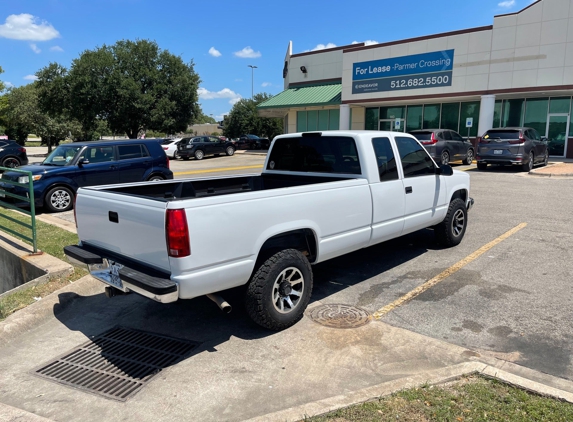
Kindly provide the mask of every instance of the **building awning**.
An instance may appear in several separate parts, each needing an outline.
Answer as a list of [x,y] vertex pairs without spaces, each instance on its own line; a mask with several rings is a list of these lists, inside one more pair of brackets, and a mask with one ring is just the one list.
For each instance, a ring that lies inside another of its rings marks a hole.
[[304,107],[341,105],[341,99],[342,83],[336,83],[334,84],[305,86],[290,88],[276,95],[257,106],[258,114],[263,117],[281,117],[285,115],[289,109]]

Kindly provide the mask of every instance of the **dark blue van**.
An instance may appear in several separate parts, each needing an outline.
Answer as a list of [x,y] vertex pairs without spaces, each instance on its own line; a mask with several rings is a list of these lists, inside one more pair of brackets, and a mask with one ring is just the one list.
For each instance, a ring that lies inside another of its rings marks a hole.
[[[169,161],[160,144],[155,140],[139,139],[135,140],[123,140],[88,142],[80,142],[61,145],[54,149],[43,162],[37,165],[22,166],[18,169],[32,172],[36,208],[44,206],[51,212],[60,212],[72,209],[74,195],[79,187],[145,181],[173,179],[173,174],[169,167]],[[2,195],[2,189],[22,196],[27,196],[27,189],[2,182],[2,179],[28,184],[28,177],[16,172],[6,171],[0,177],[0,196],[5,196],[4,200],[11,200],[7,195]],[[24,203],[16,205],[27,205]]]

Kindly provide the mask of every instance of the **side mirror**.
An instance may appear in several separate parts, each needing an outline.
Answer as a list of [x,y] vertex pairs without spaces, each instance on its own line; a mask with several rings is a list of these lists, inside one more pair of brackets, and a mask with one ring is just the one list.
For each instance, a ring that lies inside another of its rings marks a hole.
[[440,165],[440,167],[436,168],[436,174],[440,175],[449,176],[453,175],[453,170],[451,166],[449,165]]
[[78,163],[79,167],[80,166],[84,165],[89,164],[89,160],[85,158],[81,159]]
[[544,142],[548,142],[548,138],[546,137],[541,137],[541,141]]

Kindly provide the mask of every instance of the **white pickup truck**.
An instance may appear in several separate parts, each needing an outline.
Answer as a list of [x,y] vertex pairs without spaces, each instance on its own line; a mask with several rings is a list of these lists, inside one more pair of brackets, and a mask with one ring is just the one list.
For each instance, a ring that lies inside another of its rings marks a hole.
[[76,221],[80,244],[64,247],[65,253],[72,262],[87,266],[93,276],[106,284],[106,294],[134,292],[163,303],[207,295],[225,310],[231,307],[215,293],[246,284],[246,307],[253,320],[264,327],[275,330],[285,329],[300,320],[310,299],[313,283],[311,265],[428,227],[433,227],[438,242],[446,246],[455,246],[463,239],[468,219],[467,211],[472,205],[469,175],[446,166],[437,166],[418,141],[408,134],[370,131],[330,131],[281,135],[274,139],[261,174],[137,183],[79,188],[75,204]]

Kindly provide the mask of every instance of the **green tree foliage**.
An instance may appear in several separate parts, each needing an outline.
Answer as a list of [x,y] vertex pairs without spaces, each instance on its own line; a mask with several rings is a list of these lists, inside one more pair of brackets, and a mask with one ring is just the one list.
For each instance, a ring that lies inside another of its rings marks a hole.
[[203,114],[202,110],[200,110],[199,115],[194,119],[193,124],[214,124],[218,122],[212,117],[204,114]]
[[[5,90],[6,87],[4,83],[0,80],[0,93]],[[1,66],[0,67],[0,74],[4,73],[4,72]]]
[[254,95],[253,99],[242,99],[234,105],[225,122],[224,135],[231,138],[235,138],[245,134],[254,134],[259,136],[266,137],[272,140],[276,136],[283,133],[283,120],[279,118],[265,118],[258,115],[256,108],[257,105],[271,98],[272,95],[265,93],[259,93]]
[[193,61],[187,64],[179,57],[159,48],[155,42],[144,40],[131,41],[122,40],[111,46],[103,46],[94,50],[86,50],[73,62],[69,71],[56,64],[51,64],[37,73],[42,88],[41,101],[43,109],[50,110],[50,115],[63,113],[78,120],[83,128],[81,138],[90,140],[96,137],[100,121],[106,121],[109,128],[113,133],[125,133],[131,138],[136,138],[141,131],[149,130],[170,133],[184,131],[191,122],[200,114],[197,91],[200,80],[194,69]]

